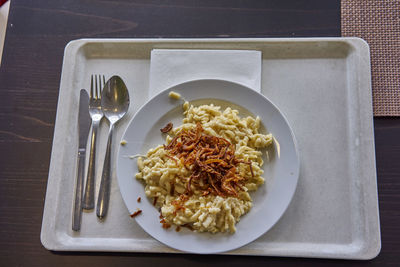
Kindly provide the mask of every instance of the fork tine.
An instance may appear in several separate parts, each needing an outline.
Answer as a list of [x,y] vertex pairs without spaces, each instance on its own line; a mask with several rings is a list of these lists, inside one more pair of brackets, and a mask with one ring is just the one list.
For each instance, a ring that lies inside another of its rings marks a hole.
[[105,81],[105,76],[104,75],[102,76],[103,80],[103,85],[101,89],[100,96],[101,99],[101,94],[106,82]]
[[91,79],[90,94],[90,98],[94,97],[93,96],[93,92],[94,94],[93,89],[93,75],[91,75]]
[[99,97],[99,90],[101,90],[101,80],[100,75],[97,75],[98,78],[96,90],[96,98],[98,101]]
[[99,89],[97,93],[98,95],[98,99],[101,99],[101,94],[103,86],[102,82],[101,75],[99,75]]
[[98,96],[99,87],[101,86],[100,83],[101,83],[99,75],[96,75],[96,99],[100,98]]

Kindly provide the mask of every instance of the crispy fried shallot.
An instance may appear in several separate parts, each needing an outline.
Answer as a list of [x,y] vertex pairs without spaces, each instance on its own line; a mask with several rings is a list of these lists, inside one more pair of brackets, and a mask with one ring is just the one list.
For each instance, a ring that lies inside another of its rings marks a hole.
[[[253,178],[254,176],[253,170],[250,162],[240,160],[235,157],[235,145],[223,138],[205,134],[201,124],[197,123],[196,128],[189,130],[182,130],[174,137],[168,145],[164,145],[164,149],[169,153],[168,157],[173,158],[176,163],[175,156],[186,168],[191,170],[191,176],[186,178],[186,190],[185,194],[190,195],[195,190],[201,190],[203,196],[210,194],[217,195],[224,197],[231,196],[237,197],[239,191],[243,189],[246,178],[239,175],[238,166],[241,163],[249,165],[250,171]],[[182,209],[179,203],[175,203],[177,210]]]
[[160,224],[161,223],[163,228],[166,229],[170,228],[172,226],[170,224],[166,222],[164,218],[160,220]]
[[170,122],[163,128],[159,130],[163,133],[166,133],[170,131],[173,127],[173,124]]
[[138,215],[142,213],[142,210],[138,209],[138,210],[134,212],[134,213],[129,216],[132,217],[132,218],[137,216]]

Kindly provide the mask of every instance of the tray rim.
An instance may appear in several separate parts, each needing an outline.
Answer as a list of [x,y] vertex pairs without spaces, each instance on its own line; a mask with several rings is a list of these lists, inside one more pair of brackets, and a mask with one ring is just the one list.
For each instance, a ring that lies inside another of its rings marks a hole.
[[[358,243],[351,251],[338,255],[333,255],[328,252],[322,253],[294,251],[290,253],[276,251],[271,253],[246,253],[245,249],[240,253],[236,251],[225,253],[223,254],[299,257],[330,258],[347,259],[362,259],[366,260],[374,258],[378,255],[381,249],[381,241],[379,215],[374,137],[373,125],[371,79],[370,56],[369,46],[367,42],[362,39],[354,37],[321,37],[315,38],[310,38],[167,38],[163,39],[151,38],[146,38],[134,39],[128,38],[124,39],[106,38],[88,38],[73,40],[68,43],[65,48],[61,74],[60,91],[58,102],[58,106],[63,103],[69,100],[61,95],[67,90],[62,90],[71,79],[72,72],[65,71],[68,69],[73,69],[75,63],[74,58],[80,48],[89,43],[121,43],[142,44],[147,43],[154,44],[161,43],[159,44],[175,43],[179,44],[196,43],[228,43],[232,44],[237,43],[283,43],[343,42],[348,44],[358,53],[364,55],[364,61],[360,62],[356,62],[358,72],[363,71],[367,74],[368,79],[362,80],[358,79],[357,84],[357,95],[362,98],[359,107],[361,108],[360,115],[364,118],[360,125],[366,132],[371,134],[371,143],[368,147],[362,146],[361,150],[367,150],[374,164],[370,168],[370,173],[373,184],[368,184],[368,195],[363,197],[368,197],[368,201],[377,206],[364,217],[369,220],[366,226],[367,230],[372,230],[373,238],[365,247]],[[67,235],[71,242],[66,247],[60,240],[61,236],[54,231],[55,218],[50,211],[56,212],[56,201],[51,202],[45,201],[40,239],[43,246],[48,250],[71,251],[110,251],[133,252],[150,252],[142,246],[134,246],[130,245],[129,249],[121,249],[93,248],[81,246],[77,248],[72,239],[77,239]],[[57,182],[62,178],[56,177],[56,170],[52,159],[56,158],[62,149],[57,149],[56,145],[58,141],[56,137],[59,135],[57,129],[63,114],[57,107],[57,111],[49,172],[46,193],[46,200],[51,195],[58,195],[59,189]],[[179,253],[181,252],[168,248],[160,247],[159,253]],[[55,187],[56,191],[47,189]],[[364,88],[361,92],[360,87]]]

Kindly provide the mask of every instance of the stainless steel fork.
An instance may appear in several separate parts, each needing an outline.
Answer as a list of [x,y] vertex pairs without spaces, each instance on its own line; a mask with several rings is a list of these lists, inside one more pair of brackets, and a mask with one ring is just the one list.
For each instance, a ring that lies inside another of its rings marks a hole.
[[88,169],[85,190],[83,201],[82,205],[83,209],[89,210],[94,209],[94,202],[95,180],[96,142],[97,133],[100,123],[100,122],[103,117],[103,112],[101,108],[101,92],[105,84],[105,75],[91,75],[91,85],[89,105],[89,111],[92,121],[92,130],[90,146],[90,153]]

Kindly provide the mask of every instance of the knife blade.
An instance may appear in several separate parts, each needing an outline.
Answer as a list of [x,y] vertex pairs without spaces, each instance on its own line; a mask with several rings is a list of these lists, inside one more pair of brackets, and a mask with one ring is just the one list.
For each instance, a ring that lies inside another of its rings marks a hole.
[[81,226],[82,206],[82,201],[84,178],[85,163],[86,153],[86,147],[90,128],[91,122],[89,111],[89,98],[88,94],[85,89],[81,89],[80,93],[79,106],[78,121],[79,143],[77,157],[78,165],[75,188],[75,193],[74,206],[72,220],[72,230],[79,231]]

